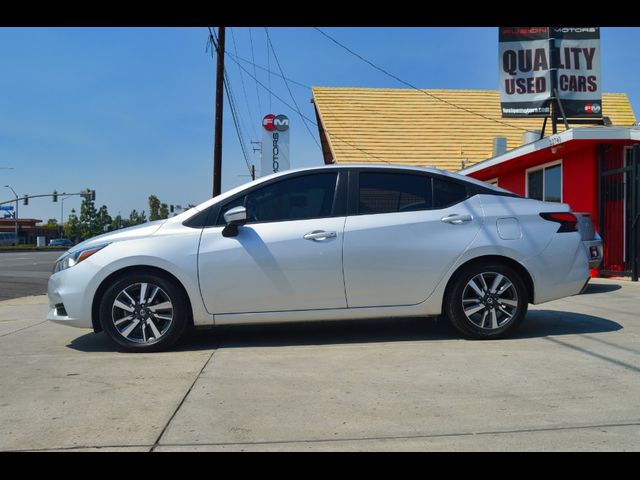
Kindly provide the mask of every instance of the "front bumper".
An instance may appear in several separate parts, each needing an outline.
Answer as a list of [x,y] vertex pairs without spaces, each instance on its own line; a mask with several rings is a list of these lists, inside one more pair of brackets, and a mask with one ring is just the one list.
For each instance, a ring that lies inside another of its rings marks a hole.
[[100,267],[87,259],[80,264],[60,272],[55,273],[49,278],[48,287],[49,310],[47,314],[47,320],[66,325],[81,328],[93,328],[91,312],[92,301],[98,279],[96,273]]

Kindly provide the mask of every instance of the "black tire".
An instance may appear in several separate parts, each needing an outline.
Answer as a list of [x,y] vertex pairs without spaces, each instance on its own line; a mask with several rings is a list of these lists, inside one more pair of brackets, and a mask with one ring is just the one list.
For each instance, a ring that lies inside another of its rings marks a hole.
[[[189,312],[188,303],[184,292],[175,282],[155,273],[132,272],[117,278],[106,290],[100,302],[99,313],[100,322],[104,331],[119,350],[129,352],[154,352],[168,349],[182,337],[188,324]],[[146,285],[144,292],[147,292],[146,299],[152,300],[140,303],[140,297],[144,295],[142,285]],[[170,303],[171,308],[164,308],[154,311],[154,308],[161,307]],[[127,308],[133,308],[133,312],[119,307],[124,303]],[[131,301],[126,299],[135,300],[135,306]],[[131,320],[124,318],[132,316]]]
[[[492,262],[472,264],[458,272],[452,280],[446,294],[443,311],[454,327],[466,337],[473,339],[492,339],[503,338],[514,332],[521,323],[526,315],[529,301],[526,287],[523,280],[518,272],[506,265],[499,263]],[[499,280],[501,275],[503,279],[495,289],[495,293],[490,291],[494,281]],[[505,290],[499,294],[504,286]],[[475,287],[479,287],[479,293]]]

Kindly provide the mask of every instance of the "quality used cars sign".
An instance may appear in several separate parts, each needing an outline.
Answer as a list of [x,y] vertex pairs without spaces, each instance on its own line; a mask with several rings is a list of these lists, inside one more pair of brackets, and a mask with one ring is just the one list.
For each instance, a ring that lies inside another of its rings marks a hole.
[[550,101],[556,89],[567,118],[586,117],[602,117],[601,103],[599,27],[499,27],[500,96],[503,117],[544,117],[550,115]]

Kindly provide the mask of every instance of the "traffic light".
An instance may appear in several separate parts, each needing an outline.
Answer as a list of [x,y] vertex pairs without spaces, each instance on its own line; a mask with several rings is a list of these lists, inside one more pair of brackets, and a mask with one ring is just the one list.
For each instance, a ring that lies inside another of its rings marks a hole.
[[170,213],[174,213],[174,205],[170,205]]
[[58,200],[58,195],[56,190],[54,190],[53,193],[52,198],[53,202],[57,202]]
[[96,194],[95,190],[91,190],[91,200],[94,201],[96,200]]
[[23,202],[23,205],[27,205],[29,204],[29,200],[28,195],[25,195]]

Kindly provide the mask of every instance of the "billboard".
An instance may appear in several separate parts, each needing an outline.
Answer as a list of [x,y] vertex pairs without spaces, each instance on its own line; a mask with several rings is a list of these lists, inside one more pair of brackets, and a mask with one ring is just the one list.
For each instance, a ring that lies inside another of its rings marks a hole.
[[502,117],[545,117],[551,114],[550,102],[555,87],[567,118],[602,118],[601,95],[599,27],[499,27],[499,52],[500,94]]
[[269,114],[264,117],[262,122],[263,130],[261,168],[261,176],[265,176],[270,174],[279,172],[290,168],[289,145],[289,121],[288,116]]
[[557,60],[553,64],[557,64],[558,72],[557,88],[566,117],[573,118],[602,118],[600,58],[600,27],[580,27],[576,28],[562,27],[551,27],[551,38],[555,38]]

